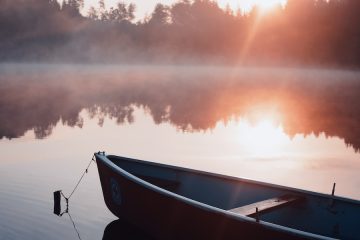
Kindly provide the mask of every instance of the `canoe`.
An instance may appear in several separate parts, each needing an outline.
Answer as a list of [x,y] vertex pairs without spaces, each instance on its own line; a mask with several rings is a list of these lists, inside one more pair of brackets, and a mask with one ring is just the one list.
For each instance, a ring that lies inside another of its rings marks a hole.
[[360,201],[339,197],[332,194],[324,194],[313,192],[245,179],[145,161],[110,155],[99,152],[95,154],[104,198],[107,207],[115,216],[132,224],[157,239],[360,239]]

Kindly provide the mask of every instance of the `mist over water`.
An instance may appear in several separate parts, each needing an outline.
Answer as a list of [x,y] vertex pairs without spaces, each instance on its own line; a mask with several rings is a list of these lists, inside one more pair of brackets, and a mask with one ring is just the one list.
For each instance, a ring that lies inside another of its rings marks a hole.
[[103,1],[99,1],[99,7],[90,9],[87,16],[81,14],[83,0],[67,0],[61,5],[55,0],[0,0],[0,62],[85,63],[117,63],[134,64],[163,63],[192,64],[197,63],[264,66],[320,66],[357,69],[360,65],[359,30],[359,1],[355,0],[340,1],[314,0],[289,0],[283,5],[275,5],[271,11],[263,12],[260,7],[248,12],[219,7],[216,1],[203,0],[189,1],[178,1],[171,5],[158,4],[148,17],[135,22],[136,5],[121,3],[110,9],[105,6]]
[[169,123],[179,130],[194,132],[213,129],[217,123],[242,118],[255,122],[268,115],[273,115],[275,124],[282,126],[287,135],[292,136],[299,134],[307,135],[312,134],[318,135],[322,133],[329,137],[338,137],[355,150],[359,150],[359,126],[360,110],[357,105],[360,95],[359,73],[354,71],[278,68],[240,68],[205,66],[155,66],[137,65],[133,66],[105,65],[1,65],[1,127],[0,131],[1,137],[14,138],[23,136],[26,131],[33,129],[37,138],[43,138],[51,135],[52,128],[60,121],[65,125],[72,127],[82,127],[84,123],[80,115],[81,110],[85,110],[102,125],[105,117],[114,118],[120,124],[135,121],[133,113],[136,108],[144,109],[152,118],[155,124]]
[[[360,72],[318,69],[272,68],[241,68],[199,65],[131,65],[1,64],[0,69],[0,148],[2,155],[0,174],[0,232],[4,239],[32,238],[37,239],[77,239],[77,234],[68,216],[58,217],[52,213],[52,192],[61,189],[66,193],[70,192],[75,182],[95,151],[104,150],[109,153],[236,176],[243,177],[321,192],[329,193],[333,182],[337,182],[337,195],[360,199],[358,172],[360,168],[359,148],[360,110],[358,106],[360,89]],[[82,239],[99,239],[117,229],[119,224],[105,206],[96,167],[92,166],[70,204],[70,212]],[[135,233],[129,230],[129,237]]]
[[257,7],[245,11],[219,6],[216,1],[200,0],[175,2],[169,5],[158,4],[145,19],[136,19],[136,6],[128,1],[110,7],[100,0],[97,8],[91,8],[84,15],[83,0],[0,0],[0,150],[2,154],[0,164],[0,240],[25,239],[109,239],[115,235],[130,239],[150,239],[137,228],[116,218],[106,207],[96,167],[92,165],[71,201],[69,212],[60,217],[53,214],[53,192],[60,189],[69,194],[94,153],[98,151],[161,163],[251,179],[329,194],[335,181],[337,195],[360,200],[360,43],[360,0],[287,0],[266,10]]

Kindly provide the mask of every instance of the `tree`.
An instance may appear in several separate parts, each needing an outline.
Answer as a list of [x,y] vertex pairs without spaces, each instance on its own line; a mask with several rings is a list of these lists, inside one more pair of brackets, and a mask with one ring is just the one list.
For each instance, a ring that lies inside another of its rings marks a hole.
[[69,16],[74,17],[81,17],[80,11],[81,9],[84,5],[84,0],[68,0],[63,3],[62,10],[68,14]]
[[162,4],[158,3],[155,7],[154,11],[153,12],[149,21],[149,24],[159,25],[163,25],[171,23],[170,22],[170,14],[169,7],[166,6]]
[[99,19],[99,15],[96,9],[94,9],[96,8],[92,6],[92,8],[91,6],[88,12],[88,17],[93,20],[95,20]]
[[[128,5],[124,3],[118,3],[116,7],[117,8],[111,7],[107,12],[105,9],[101,9],[102,13],[101,14],[101,19],[104,21],[118,22],[119,23],[123,21],[128,21],[128,22],[132,21],[135,17],[134,13],[136,8],[134,4],[130,4]],[[104,4],[103,7],[105,7]]]

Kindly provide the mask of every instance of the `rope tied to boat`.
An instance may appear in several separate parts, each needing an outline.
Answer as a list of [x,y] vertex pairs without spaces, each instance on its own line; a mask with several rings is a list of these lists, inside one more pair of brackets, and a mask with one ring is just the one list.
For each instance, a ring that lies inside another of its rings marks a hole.
[[64,198],[66,202],[66,208],[65,212],[67,211],[69,204],[69,200],[73,195],[77,189],[86,174],[87,174],[92,163],[95,162],[95,153],[92,157],[85,170],[82,174],[72,191],[68,197],[60,190],[54,192],[54,214],[61,216],[61,196],[64,197]]
[[95,160],[95,153],[92,157],[92,158],[87,166],[85,170],[78,181],[71,193],[67,198],[63,195],[65,198],[67,202],[68,202],[68,201],[74,193],[77,188],[85,175],[86,174],[88,173],[88,170],[91,165]]

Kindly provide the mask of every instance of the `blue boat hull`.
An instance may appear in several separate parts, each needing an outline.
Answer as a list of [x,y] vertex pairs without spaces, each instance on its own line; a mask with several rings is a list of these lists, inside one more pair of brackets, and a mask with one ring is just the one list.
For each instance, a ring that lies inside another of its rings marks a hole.
[[302,232],[258,221],[252,218],[235,216],[200,203],[198,204],[184,197],[176,195],[149,183],[134,176],[117,166],[107,159],[105,155],[96,155],[99,174],[105,202],[108,208],[114,215],[135,225],[142,229],[147,233],[157,239],[269,239],[328,239],[328,238]]

